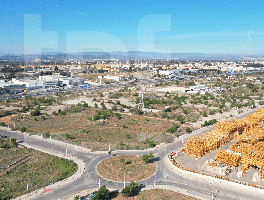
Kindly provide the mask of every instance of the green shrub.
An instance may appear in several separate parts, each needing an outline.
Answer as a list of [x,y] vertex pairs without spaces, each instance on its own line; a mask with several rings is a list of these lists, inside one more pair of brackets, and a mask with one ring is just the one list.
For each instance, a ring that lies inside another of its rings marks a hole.
[[142,156],[141,158],[144,162],[149,163],[154,159],[154,157],[152,153],[148,154],[150,155],[147,154]]
[[138,183],[136,183],[132,181],[130,181],[132,182],[121,191],[121,194],[126,197],[132,196],[136,194],[138,189]]
[[65,139],[72,139],[72,136],[70,134],[66,133],[65,137],[67,138]]
[[192,132],[191,131],[191,130],[188,126],[186,129],[187,134],[188,133]]
[[20,130],[21,132],[25,132],[26,130],[27,129],[23,126]]
[[172,133],[174,133],[179,127],[178,123],[177,125],[176,123],[175,125],[168,129],[167,132]]
[[121,117],[120,113],[115,113],[116,118],[120,120],[121,118]]
[[1,126],[5,126],[5,122],[1,122],[0,125]]
[[43,135],[43,139],[44,137],[45,139],[50,137],[50,133],[49,132],[45,132]]
[[204,124],[202,124],[203,127],[215,124],[217,121],[218,120],[215,119],[211,120],[207,121],[209,122],[205,121]]

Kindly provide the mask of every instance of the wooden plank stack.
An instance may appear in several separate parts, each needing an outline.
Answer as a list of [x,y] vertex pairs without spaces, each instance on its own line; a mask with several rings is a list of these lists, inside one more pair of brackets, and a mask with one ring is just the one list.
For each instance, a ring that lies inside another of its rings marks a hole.
[[[201,157],[205,155],[211,151],[215,150],[227,143],[234,138],[238,141],[231,145],[229,150],[233,152],[226,152],[221,150],[217,151],[217,154],[215,158],[218,162],[224,163],[231,166],[236,167],[241,163],[242,165],[240,171],[246,172],[250,167],[254,166],[260,168],[259,173],[264,180],[264,109],[260,109],[249,115],[244,119],[230,120],[226,122],[216,122],[214,130],[210,131],[203,135],[199,136],[194,136],[190,138],[184,143],[184,147],[183,151],[194,157]],[[237,154],[234,153],[241,153],[241,157]]]
[[216,154],[215,160],[222,164],[226,165],[227,166],[238,167],[240,164],[241,157],[238,155],[227,152],[223,150],[218,150]]

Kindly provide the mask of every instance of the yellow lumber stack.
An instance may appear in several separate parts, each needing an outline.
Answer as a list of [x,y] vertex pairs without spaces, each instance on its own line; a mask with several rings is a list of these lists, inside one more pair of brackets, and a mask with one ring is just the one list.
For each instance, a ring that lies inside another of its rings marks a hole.
[[[228,142],[233,139],[237,139],[237,142],[236,142],[230,146],[229,150],[233,152],[233,153],[229,153],[224,151],[218,151],[215,160],[230,165],[237,167],[241,162],[242,164],[241,171],[246,172],[250,167],[255,166],[260,168],[259,174],[264,178],[264,109],[260,109],[249,115],[244,119],[230,120],[226,122],[216,122],[214,130],[210,131],[203,135],[199,136],[194,136],[190,138],[184,143],[184,147],[183,151],[194,157],[201,157],[212,151],[217,149]],[[235,153],[241,153],[241,156],[234,154]]]
[[218,150],[216,154],[215,160],[216,160],[221,163],[228,166],[238,167],[240,164],[240,159],[241,159],[239,155],[237,155],[227,152],[223,150]]

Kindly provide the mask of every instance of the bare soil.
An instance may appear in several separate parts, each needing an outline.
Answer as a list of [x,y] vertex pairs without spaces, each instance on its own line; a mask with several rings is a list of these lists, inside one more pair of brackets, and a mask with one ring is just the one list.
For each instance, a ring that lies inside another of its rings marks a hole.
[[162,200],[196,200],[196,198],[188,196],[185,195],[177,192],[175,192],[168,190],[157,189],[153,189],[151,190],[141,191],[137,196],[131,197],[124,197],[119,194],[114,200],[121,200],[125,199],[132,200]]

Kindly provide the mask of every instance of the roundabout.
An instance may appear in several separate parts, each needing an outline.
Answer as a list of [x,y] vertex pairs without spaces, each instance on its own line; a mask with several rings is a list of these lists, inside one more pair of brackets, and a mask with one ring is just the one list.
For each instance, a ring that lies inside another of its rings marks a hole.
[[148,163],[144,162],[141,158],[141,156],[133,155],[121,155],[117,156],[112,156],[108,158],[101,161],[97,166],[97,172],[101,177],[105,179],[119,182],[123,182],[125,179],[125,182],[138,181],[146,179],[150,177],[155,174],[157,168],[156,164],[152,162]]

